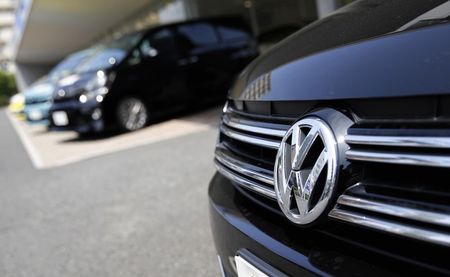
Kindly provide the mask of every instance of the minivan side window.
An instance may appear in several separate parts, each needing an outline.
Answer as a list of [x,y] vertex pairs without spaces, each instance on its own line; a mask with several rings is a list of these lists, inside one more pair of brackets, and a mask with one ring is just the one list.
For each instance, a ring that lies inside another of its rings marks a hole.
[[145,59],[157,57],[165,60],[176,59],[178,56],[178,52],[176,43],[175,39],[171,30],[167,29],[163,29],[151,34],[141,42],[139,48],[144,58]]
[[227,42],[232,41],[236,41],[249,40],[249,35],[246,31],[236,28],[225,26],[217,26],[217,29],[223,41]]
[[178,26],[178,33],[180,34],[181,38],[185,44],[189,44],[193,47],[198,47],[214,45],[219,43],[218,38],[216,32],[214,28],[211,24],[205,23],[195,23],[191,24]]

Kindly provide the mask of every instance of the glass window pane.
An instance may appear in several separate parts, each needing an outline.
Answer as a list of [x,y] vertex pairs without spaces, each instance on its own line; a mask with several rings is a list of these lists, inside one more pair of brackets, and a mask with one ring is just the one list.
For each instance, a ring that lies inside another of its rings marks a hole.
[[248,40],[249,38],[248,33],[242,30],[236,29],[236,28],[221,26],[219,26],[218,29],[219,33],[221,37],[224,41],[237,40]]
[[215,30],[210,24],[202,23],[196,23],[198,24],[193,24],[181,26],[178,27],[178,31],[184,40],[188,41],[191,45],[196,46],[204,46],[218,43],[218,41]]

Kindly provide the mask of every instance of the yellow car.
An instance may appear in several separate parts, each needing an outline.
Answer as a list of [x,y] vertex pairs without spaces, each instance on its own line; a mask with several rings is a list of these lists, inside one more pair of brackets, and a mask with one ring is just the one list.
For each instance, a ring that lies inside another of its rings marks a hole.
[[13,95],[10,100],[10,103],[8,107],[11,112],[15,115],[17,119],[22,120],[26,119],[25,118],[24,115],[25,99],[24,95],[20,93]]

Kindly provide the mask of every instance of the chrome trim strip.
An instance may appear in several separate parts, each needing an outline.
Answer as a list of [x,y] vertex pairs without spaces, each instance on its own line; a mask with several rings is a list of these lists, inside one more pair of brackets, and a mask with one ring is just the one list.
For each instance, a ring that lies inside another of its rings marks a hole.
[[443,226],[450,227],[450,215],[439,213],[432,212],[416,209],[387,204],[377,201],[362,199],[362,198],[345,195],[342,195],[338,198],[337,203],[342,205],[347,206],[358,208],[383,214],[405,218],[419,221]]
[[335,208],[329,213],[329,217],[336,219],[367,227],[378,230],[402,236],[425,241],[433,243],[440,244],[446,246],[450,246],[450,236],[449,234],[423,229],[409,225],[399,224],[389,220],[386,220],[364,214],[362,214],[355,212],[346,211]]
[[[295,117],[277,116],[267,115],[255,114],[251,114],[234,108],[230,105],[229,105],[227,110],[227,114],[236,114],[241,115],[245,117],[249,117],[263,121],[267,121],[270,119],[274,119],[281,121],[285,121],[287,125],[291,125],[296,121],[299,119]],[[241,100],[237,100],[241,102],[243,101]]]
[[436,148],[450,148],[450,137],[426,137],[396,136],[356,135],[348,135],[344,138],[348,144],[368,145],[381,146],[406,147],[413,147]]
[[223,123],[233,128],[253,133],[261,134],[265,135],[269,135],[278,137],[283,138],[289,126],[287,126],[286,130],[269,128],[250,125],[251,124],[245,124],[244,121],[233,119],[227,116],[223,116]]
[[433,155],[423,154],[391,153],[374,151],[356,150],[349,149],[346,153],[346,158],[350,160],[361,161],[374,162],[396,164],[413,165],[422,166],[445,167],[450,167],[450,156]]
[[226,277],[225,271],[224,268],[221,257],[220,255],[217,255],[219,266],[221,274],[221,277]]
[[245,134],[232,130],[223,125],[220,127],[220,131],[227,136],[244,142],[252,144],[273,149],[278,150],[279,147],[281,142],[272,140],[260,138],[258,137]]
[[244,187],[255,192],[272,199],[276,200],[276,198],[275,191],[258,184],[258,183],[252,181],[246,178],[239,176],[228,169],[222,165],[216,160],[215,159],[215,164],[218,171],[226,177]]
[[228,156],[220,150],[216,150],[215,155],[216,159],[222,164],[227,167],[241,174],[265,183],[269,185],[274,186],[274,181],[273,176],[271,176],[249,169],[250,165],[243,162],[237,160]]

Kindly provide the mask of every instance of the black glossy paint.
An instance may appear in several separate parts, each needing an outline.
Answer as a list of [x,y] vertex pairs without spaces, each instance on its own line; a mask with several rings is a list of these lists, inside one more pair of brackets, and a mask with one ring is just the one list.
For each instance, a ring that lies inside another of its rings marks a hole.
[[[168,25],[151,29],[142,33],[142,37],[136,45],[130,49],[123,61],[109,68],[100,68],[108,77],[107,87],[109,91],[102,102],[98,103],[94,100],[89,103],[77,103],[73,100],[78,98],[82,93],[86,93],[86,84],[97,75],[97,70],[83,73],[78,81],[67,86],[61,86],[55,89],[54,103],[50,112],[66,110],[69,114],[69,125],[62,128],[55,126],[52,121],[50,127],[54,130],[99,131],[106,127],[116,126],[116,106],[121,99],[128,96],[140,98],[146,105],[152,120],[156,118],[193,107],[210,103],[216,103],[225,99],[226,93],[237,73],[258,55],[257,46],[245,24],[237,18],[215,18]],[[89,119],[93,110],[93,106],[101,109],[103,113],[101,129],[99,123]],[[61,98],[57,97],[57,92],[62,89],[66,92],[66,96]],[[148,47],[149,43],[154,49],[158,49],[156,53],[151,53]],[[192,31],[187,35],[190,27]],[[211,31],[206,34],[205,29]],[[81,127],[78,122],[83,122]]]
[[381,37],[333,49],[299,59],[275,69],[270,72],[270,90],[259,93],[249,93],[245,90],[241,91],[235,89],[229,97],[233,99],[257,101],[328,100],[393,97],[446,94],[450,93],[450,79],[448,75],[450,71],[450,39],[448,35],[450,31],[450,25],[446,24],[427,28],[409,31]]
[[320,52],[359,41],[395,32],[401,27],[430,10],[447,1],[445,0],[397,0],[393,1],[379,0],[362,0],[356,1],[323,19],[309,25],[284,40],[262,56],[258,58],[247,67],[239,80],[235,85],[237,90],[243,91],[246,85],[263,75],[283,65]]

